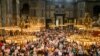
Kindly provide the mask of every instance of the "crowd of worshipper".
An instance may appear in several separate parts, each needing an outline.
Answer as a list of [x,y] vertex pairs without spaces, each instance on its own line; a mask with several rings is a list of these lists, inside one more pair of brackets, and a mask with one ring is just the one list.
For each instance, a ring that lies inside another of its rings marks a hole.
[[86,48],[81,44],[77,44],[77,43],[73,41],[74,42],[69,42],[65,40],[71,35],[73,34],[77,34],[75,33],[77,32],[71,29],[63,30],[65,29],[47,29],[39,32],[35,32],[34,35],[39,39],[36,41],[30,42],[30,41],[26,43],[28,44],[22,45],[18,45],[17,43],[7,44],[5,41],[1,41],[0,46],[0,56],[100,56],[100,47],[96,45],[90,45],[92,46],[88,49]]

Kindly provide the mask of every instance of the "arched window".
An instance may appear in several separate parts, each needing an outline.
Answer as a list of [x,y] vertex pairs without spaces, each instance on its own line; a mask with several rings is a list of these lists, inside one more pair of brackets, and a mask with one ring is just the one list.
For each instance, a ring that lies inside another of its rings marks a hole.
[[22,14],[29,14],[29,4],[28,3],[24,3],[23,6],[21,13],[22,11]]

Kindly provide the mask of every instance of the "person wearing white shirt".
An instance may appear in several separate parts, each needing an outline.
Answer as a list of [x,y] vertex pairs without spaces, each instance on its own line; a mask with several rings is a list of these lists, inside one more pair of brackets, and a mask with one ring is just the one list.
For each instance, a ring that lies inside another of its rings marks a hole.
[[61,50],[58,50],[58,55],[61,56],[62,56],[62,54]]
[[74,53],[73,52],[69,52],[69,56],[74,56]]
[[10,52],[10,49],[8,48],[7,47],[4,51],[6,56],[8,55],[9,56]]

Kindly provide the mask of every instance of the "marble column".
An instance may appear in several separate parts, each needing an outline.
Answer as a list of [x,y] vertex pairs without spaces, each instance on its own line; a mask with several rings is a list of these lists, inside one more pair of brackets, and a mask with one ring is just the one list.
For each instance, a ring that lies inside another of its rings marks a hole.
[[[1,17],[1,3],[0,4],[0,28],[2,26]],[[2,1],[0,0],[0,2]]]
[[[1,26],[4,27],[6,26],[6,17],[7,9],[6,11],[7,5],[6,7],[7,3],[7,0],[1,0]],[[1,31],[2,35],[5,35],[5,31],[3,30]]]
[[17,26],[19,26],[20,22],[20,4],[19,0],[16,0],[16,12],[17,22]]
[[13,19],[12,16],[12,11],[13,13],[12,8],[12,0],[7,0],[7,26],[11,26],[12,20]]
[[7,7],[6,6],[7,2],[6,4],[7,0],[1,0],[1,17],[2,27],[6,26],[6,11],[7,13],[6,9]]

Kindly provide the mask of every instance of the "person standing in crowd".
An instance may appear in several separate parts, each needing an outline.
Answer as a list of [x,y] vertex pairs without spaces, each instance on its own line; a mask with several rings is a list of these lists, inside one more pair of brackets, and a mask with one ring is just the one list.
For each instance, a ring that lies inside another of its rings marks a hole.
[[[12,44],[4,43],[1,48],[0,55],[5,56],[5,55],[8,56],[6,55],[10,56],[8,55],[13,56],[40,56],[38,55],[43,56],[94,56],[94,54],[98,56],[100,56],[100,47],[96,48],[96,44],[94,47],[94,44],[91,48],[90,47],[88,52],[87,53],[87,49],[85,49],[83,45],[80,45],[75,42],[68,42],[66,41],[68,37],[72,34],[72,30],[70,33],[70,31],[68,32],[67,30],[59,29],[47,29],[47,30],[34,33],[34,34],[38,39],[36,41],[32,42],[28,41],[27,43],[23,45],[19,45],[14,43]],[[75,34],[74,32],[73,34]]]

